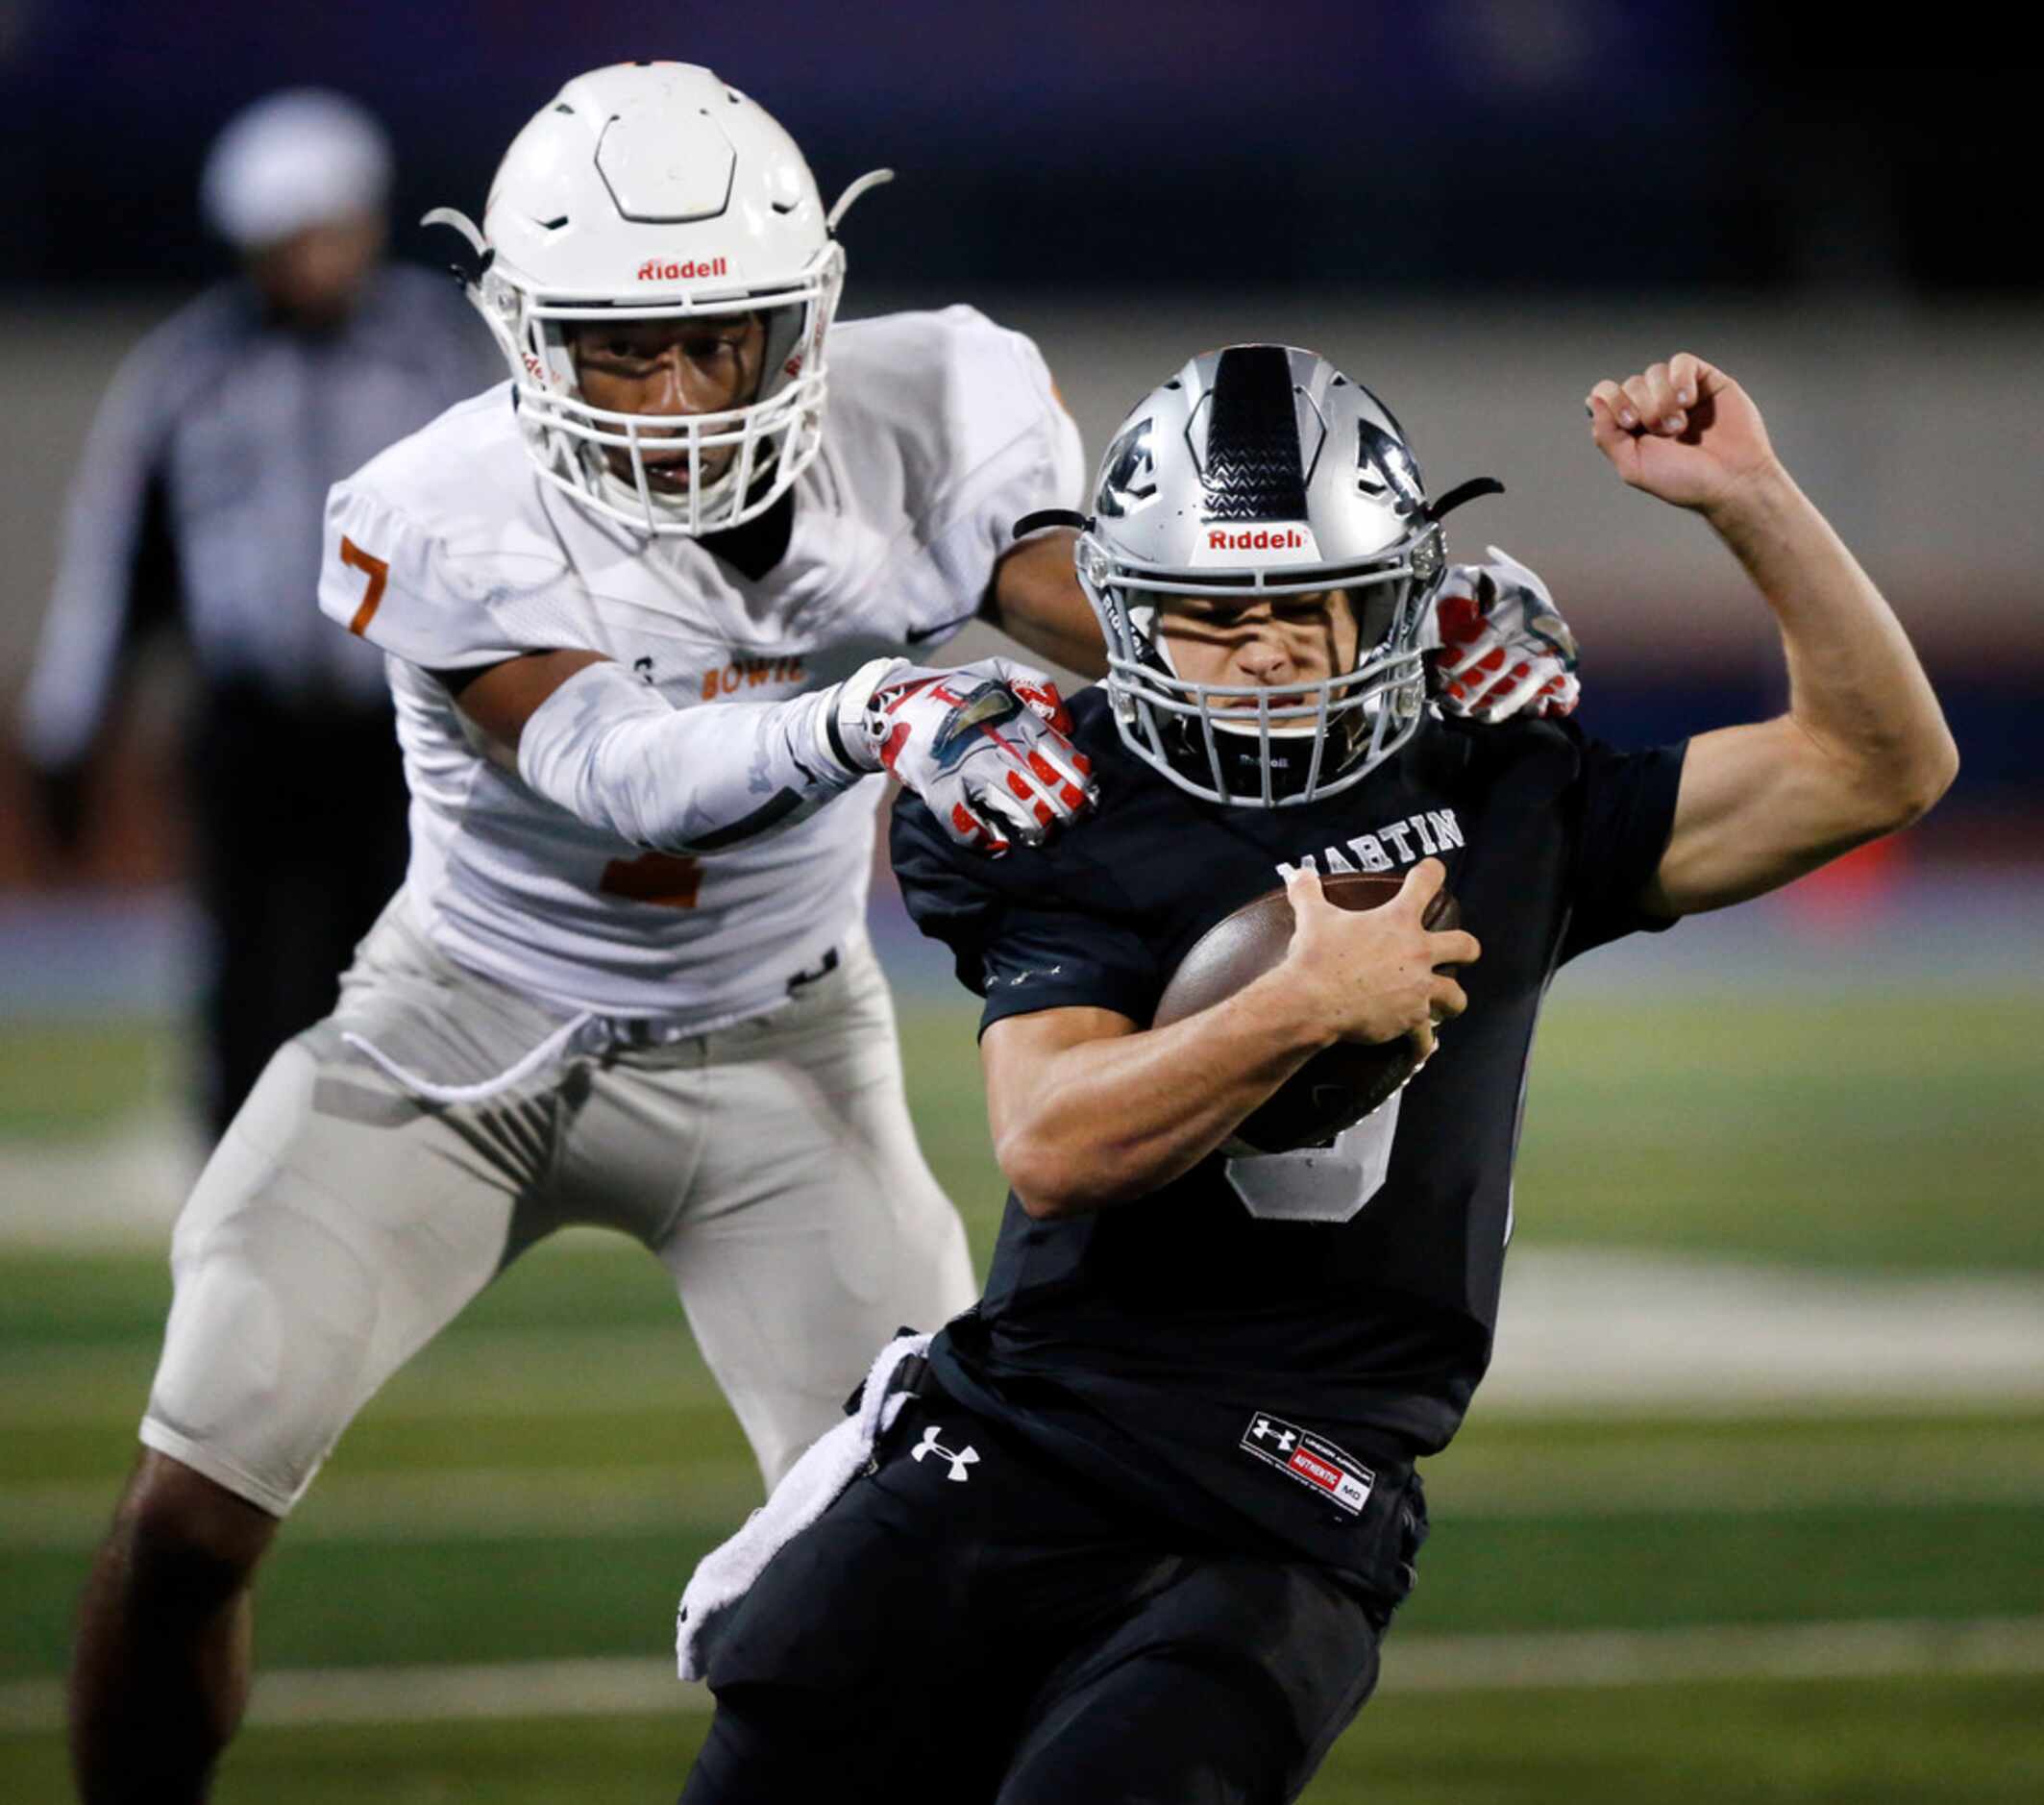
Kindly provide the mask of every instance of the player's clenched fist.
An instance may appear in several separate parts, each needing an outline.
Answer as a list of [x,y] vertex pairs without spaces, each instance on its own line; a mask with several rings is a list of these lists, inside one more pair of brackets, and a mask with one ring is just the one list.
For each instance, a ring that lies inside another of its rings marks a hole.
[[1758,408],[1733,378],[1691,353],[1684,352],[1623,380],[1599,381],[1586,399],[1594,442],[1629,484],[1677,506],[1710,512],[1736,499],[1743,488],[1780,468]]
[[1474,962],[1482,952],[1476,937],[1461,929],[1434,930],[1425,926],[1426,912],[1445,881],[1445,867],[1430,857],[1414,866],[1393,901],[1365,913],[1343,910],[1326,900],[1318,872],[1304,867],[1288,877],[1287,887],[1295,924],[1285,964],[1324,1014],[1321,1030],[1338,1039],[1379,1044],[1411,1035],[1422,1061],[1433,1053],[1435,1025],[1464,1012],[1467,1000],[1459,982],[1435,968]]
[[[997,656],[955,670],[928,670],[898,659],[876,672],[852,723],[841,705],[840,730],[853,755],[872,769],[884,769],[920,797],[954,840],[997,856],[1016,839],[1036,845],[1089,807],[1094,792],[1090,760],[1070,742],[1071,720],[1054,683],[1031,668]],[[856,678],[846,685],[850,699]]]

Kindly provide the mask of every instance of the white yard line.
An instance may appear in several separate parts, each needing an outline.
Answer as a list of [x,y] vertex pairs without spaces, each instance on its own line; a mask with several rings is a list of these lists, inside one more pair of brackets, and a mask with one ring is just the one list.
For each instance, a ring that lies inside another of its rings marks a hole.
[[[1983,1277],[1882,1278],[1667,1254],[1523,1249],[1509,1264],[1494,1363],[1474,1406],[1479,1415],[1586,1412],[1750,1414],[1755,1408],[1903,1410],[1966,1403],[2044,1401],[2044,1280]],[[710,1393],[677,1308],[672,1327],[500,1329],[451,1336],[371,1406],[382,1421],[515,1417],[557,1409],[672,1408],[681,1397]],[[12,1354],[10,1385],[0,1391],[0,1429],[134,1418],[141,1404],[134,1349],[47,1345]]]
[[[1393,1636],[1387,1644],[1383,1687],[1386,1694],[1614,1687],[1712,1681],[2023,1675],[2044,1673],[2044,1618],[1953,1620],[1876,1620],[1764,1627],[1717,1626],[1636,1632],[1593,1632],[1495,1636]],[[258,1678],[249,1723],[272,1727],[572,1717],[607,1717],[707,1710],[711,1702],[702,1688],[679,1683],[666,1660],[632,1658],[470,1666],[276,1671]],[[62,1686],[53,1680],[0,1685],[0,1733],[43,1733],[62,1724]]]
[[[555,1412],[621,1414],[718,1398],[677,1304],[671,1325],[460,1331],[444,1339],[397,1376],[370,1406],[379,1419],[388,1422],[510,1420]],[[153,1346],[139,1362],[133,1342],[111,1348],[51,1342],[9,1353],[8,1386],[0,1392],[0,1429],[98,1422],[138,1420],[155,1358]]]
[[1478,1397],[1476,1410],[1551,1413],[1558,1408],[1743,1412],[1757,1404],[1929,1402],[1970,1397],[2006,1400],[2044,1398],[2044,1284],[2033,1279],[1883,1277],[1815,1273],[1791,1267],[1660,1253],[1521,1249],[1508,1262],[1494,1362]]
[[[1480,1413],[1622,1409],[1736,1413],[1763,1405],[1921,1406],[1964,1399],[2044,1400],[2044,1282],[2030,1276],[1878,1277],[1665,1253],[1517,1248],[1509,1262],[1494,1363],[1477,1401]],[[705,1384],[677,1308],[671,1328],[503,1331],[456,1338],[435,1353],[434,1383],[413,1387],[405,1374],[374,1407],[384,1419],[516,1415],[558,1398],[615,1408],[673,1400],[677,1382]],[[0,1246],[167,1246],[168,1224],[201,1150],[171,1117],[138,1116],[103,1139],[73,1144],[0,1146]],[[112,1375],[133,1360],[130,1350],[53,1348],[17,1350],[19,1382],[0,1393],[0,1428],[128,1415],[141,1400]]]
[[5,1227],[0,1243],[10,1249],[57,1249],[167,1251],[171,1227],[209,1151],[196,1125],[179,1110],[159,1106],[139,1110],[89,1134],[47,1140],[12,1138],[0,1144],[0,1192],[5,1196]]

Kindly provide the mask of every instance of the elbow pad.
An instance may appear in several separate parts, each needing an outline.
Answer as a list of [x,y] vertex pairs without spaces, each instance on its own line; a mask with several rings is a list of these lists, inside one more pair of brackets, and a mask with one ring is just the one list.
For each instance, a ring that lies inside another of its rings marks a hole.
[[603,661],[579,671],[550,695],[526,722],[518,743],[518,771],[529,787],[584,821],[643,848],[680,854],[712,852],[794,826],[865,776],[846,753],[836,718],[840,689],[826,689],[781,702],[677,709],[616,662]]

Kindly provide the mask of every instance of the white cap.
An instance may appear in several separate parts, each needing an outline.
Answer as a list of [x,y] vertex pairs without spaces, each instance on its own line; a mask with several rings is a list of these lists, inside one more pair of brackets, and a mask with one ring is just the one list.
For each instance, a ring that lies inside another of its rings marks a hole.
[[330,90],[298,87],[270,95],[237,113],[220,133],[209,156],[201,181],[201,207],[209,224],[238,250],[254,251],[306,229],[354,212],[382,210],[393,163],[387,137],[378,121],[355,101]]

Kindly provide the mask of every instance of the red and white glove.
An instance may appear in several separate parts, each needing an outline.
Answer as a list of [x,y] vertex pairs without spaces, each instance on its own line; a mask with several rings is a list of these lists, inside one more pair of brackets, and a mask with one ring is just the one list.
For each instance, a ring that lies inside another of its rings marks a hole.
[[841,687],[835,717],[836,735],[851,760],[869,770],[885,770],[920,797],[954,840],[997,857],[1017,839],[1035,846],[1079,816],[1095,799],[1090,760],[1071,743],[1071,719],[1054,684],[1038,671],[998,656],[953,670],[932,670],[896,659],[866,665]]
[[1434,696],[1443,712],[1495,724],[1524,711],[1538,716],[1564,716],[1573,711],[1580,698],[1575,639],[1539,577],[1492,545],[1489,564],[1450,566],[1420,641],[1431,653]]

